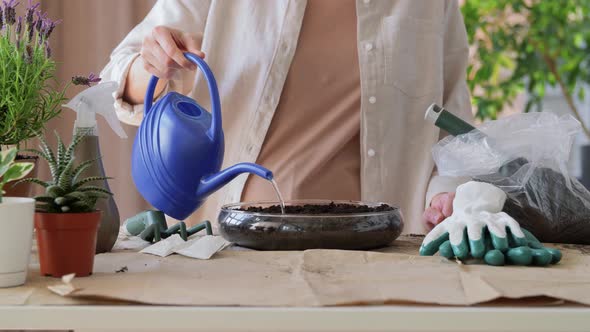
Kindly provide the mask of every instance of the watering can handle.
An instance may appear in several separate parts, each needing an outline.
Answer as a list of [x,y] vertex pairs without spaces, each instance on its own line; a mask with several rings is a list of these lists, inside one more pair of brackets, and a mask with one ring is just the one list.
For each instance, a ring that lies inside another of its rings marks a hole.
[[[184,56],[199,67],[205,76],[208,86],[211,102],[211,107],[212,119],[211,126],[209,129],[209,137],[215,140],[222,131],[221,114],[221,110],[219,94],[215,78],[211,70],[204,60],[193,53],[185,52]],[[156,86],[158,81],[158,77],[153,75],[149,81],[144,101],[144,117],[151,110]]]

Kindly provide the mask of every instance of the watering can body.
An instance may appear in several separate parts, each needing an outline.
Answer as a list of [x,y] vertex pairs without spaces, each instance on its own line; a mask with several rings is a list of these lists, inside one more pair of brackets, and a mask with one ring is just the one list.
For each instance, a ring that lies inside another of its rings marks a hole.
[[193,99],[175,92],[171,92],[162,97],[152,106],[153,94],[158,79],[154,76],[150,81],[145,99],[144,118],[137,132],[132,150],[131,169],[134,182],[141,195],[155,208],[176,219],[183,220],[195,211],[203,202],[207,196],[240,174],[245,173],[253,173],[268,179],[272,179],[272,172],[258,165],[250,163],[241,163],[220,172],[224,154],[224,138],[221,121],[220,102],[216,82],[210,69],[202,59],[193,54],[185,53],[186,57],[197,65],[202,71],[207,81],[210,94],[212,112],[208,112]]

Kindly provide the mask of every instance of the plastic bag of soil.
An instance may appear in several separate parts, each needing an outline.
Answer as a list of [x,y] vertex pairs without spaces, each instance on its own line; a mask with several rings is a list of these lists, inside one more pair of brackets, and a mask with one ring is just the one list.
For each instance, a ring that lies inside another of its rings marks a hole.
[[505,191],[509,197],[503,210],[514,217],[522,226],[530,231],[543,242],[590,244],[590,192],[576,179],[569,174],[567,164],[575,136],[580,130],[579,123],[571,116],[560,117],[552,113],[545,112],[514,115],[503,119],[487,122],[474,131],[454,137],[446,137],[433,147],[433,156],[440,175],[447,176],[469,176],[478,181],[483,181],[496,185]]

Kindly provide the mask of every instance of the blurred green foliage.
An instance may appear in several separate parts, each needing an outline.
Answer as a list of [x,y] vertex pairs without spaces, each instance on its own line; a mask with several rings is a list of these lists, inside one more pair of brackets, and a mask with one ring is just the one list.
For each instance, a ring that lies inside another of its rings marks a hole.
[[[590,83],[590,0],[466,0],[462,7],[470,45],[475,48],[468,69],[468,82],[477,117],[481,119],[495,119],[506,104],[510,104],[518,94],[527,91],[529,95],[525,111],[540,111],[547,86],[558,87],[563,94],[574,116],[580,120],[579,112],[574,103],[576,98],[584,99],[584,83]],[[584,126],[585,133],[590,136],[588,129]]]

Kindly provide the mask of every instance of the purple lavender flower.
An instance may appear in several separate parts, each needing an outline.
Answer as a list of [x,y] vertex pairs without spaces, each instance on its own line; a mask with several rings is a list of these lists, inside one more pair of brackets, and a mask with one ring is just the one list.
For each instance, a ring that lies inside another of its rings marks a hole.
[[16,39],[16,45],[17,49],[20,48],[21,41],[22,23],[22,17],[19,16],[17,20],[17,23],[15,31]]
[[36,11],[36,13],[38,18],[35,24],[35,29],[39,32],[41,31],[43,24],[43,23],[46,19],[47,14],[45,13],[41,13],[40,11]]
[[4,25],[3,18],[3,11],[0,7],[0,30],[3,29]]
[[32,63],[33,59],[33,48],[30,44],[28,45],[27,45],[25,49],[24,56],[25,63],[30,64]]
[[16,11],[15,7],[20,3],[18,2],[14,2],[17,0],[3,0],[4,8],[4,19],[7,25],[13,25],[16,21]]
[[31,41],[33,39],[35,28],[36,22],[31,23],[33,24],[27,25],[28,40]]
[[14,8],[20,4],[20,2],[16,2],[16,0],[4,0],[2,1],[6,9],[6,7],[9,7]]
[[50,58],[52,53],[51,50],[50,46],[48,41],[46,40],[44,44],[45,46],[45,52],[46,58]]
[[45,19],[43,23],[42,29],[40,34],[41,34],[43,39],[48,39],[53,31],[57,24],[61,23],[62,20],[54,21],[49,20],[51,19]]
[[93,73],[89,73],[91,74],[87,77],[81,76],[76,76],[72,77],[72,83],[75,85],[82,85],[91,86],[91,84],[100,82],[101,78],[97,76]]
[[34,5],[32,4],[32,0],[29,0],[27,10],[26,9],[25,21],[27,25],[33,25],[34,18],[34,14],[37,10],[37,9],[40,5],[40,3],[38,3]]
[[101,81],[101,78],[97,76],[93,73],[90,73],[90,74],[88,78],[91,83],[97,83]]
[[16,25],[15,32],[17,35],[18,37],[21,33],[22,29],[22,17],[19,16],[17,19],[17,23]]

